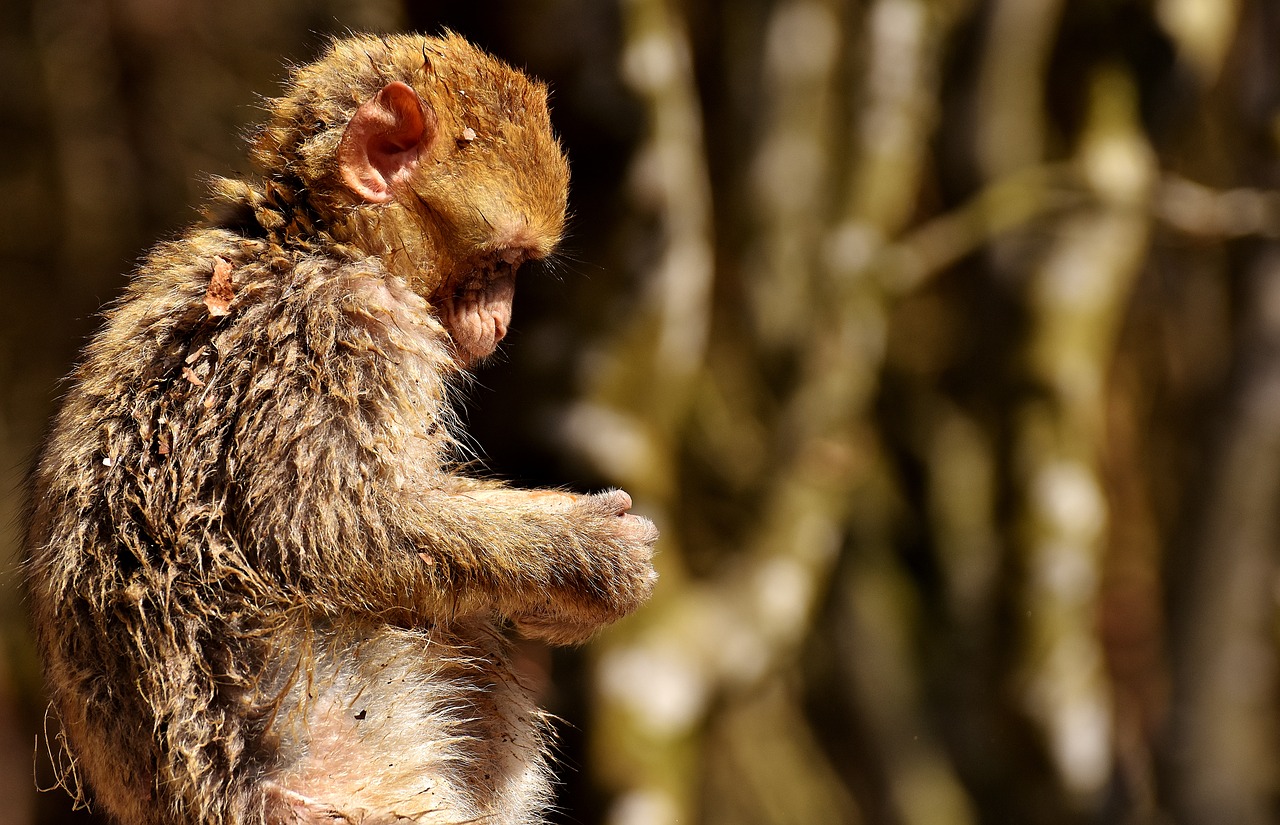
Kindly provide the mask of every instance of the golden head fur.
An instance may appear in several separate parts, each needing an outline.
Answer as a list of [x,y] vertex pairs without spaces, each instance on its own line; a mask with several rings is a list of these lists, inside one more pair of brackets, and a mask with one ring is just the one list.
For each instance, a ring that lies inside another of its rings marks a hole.
[[[252,155],[262,171],[294,178],[309,191],[321,194],[313,199],[339,238],[391,238],[387,248],[366,251],[389,257],[392,266],[427,297],[469,263],[516,249],[535,259],[547,256],[559,242],[564,228],[569,166],[551,128],[546,86],[490,57],[456,34],[447,33],[439,38],[361,36],[335,42],[323,58],[293,72],[289,94],[271,101],[271,118],[256,137]],[[417,199],[383,208],[361,202],[341,185],[335,159],[348,124],[358,108],[389,83],[399,81],[418,93],[434,125],[434,136],[421,158],[422,173],[411,184]],[[372,220],[396,230],[368,233],[362,224]]]

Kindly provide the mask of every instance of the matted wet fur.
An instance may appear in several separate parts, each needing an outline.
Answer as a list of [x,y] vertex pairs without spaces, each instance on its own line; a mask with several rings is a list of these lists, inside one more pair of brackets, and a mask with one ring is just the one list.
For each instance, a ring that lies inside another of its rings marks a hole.
[[126,823],[538,823],[549,801],[546,725],[511,669],[503,625],[557,643],[577,642],[637,607],[652,589],[652,524],[626,513],[631,500],[619,490],[590,496],[512,489],[459,476],[450,387],[505,334],[516,270],[523,261],[550,254],[563,228],[568,167],[550,128],[544,88],[452,35],[351,38],[335,42],[321,61],[298,69],[253,146],[260,177],[216,181],[206,221],[152,251],[81,356],[32,475],[27,525],[27,587],[53,705],[77,778],[87,782],[90,803]]

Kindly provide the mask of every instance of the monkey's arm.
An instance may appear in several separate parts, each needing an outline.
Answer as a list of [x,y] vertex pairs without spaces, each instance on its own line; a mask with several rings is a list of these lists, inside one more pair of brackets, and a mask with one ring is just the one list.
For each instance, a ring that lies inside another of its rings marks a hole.
[[560,643],[579,642],[638,607],[651,593],[655,576],[650,560],[657,530],[648,520],[627,514],[631,499],[619,491],[577,497],[553,491],[524,491],[493,487],[461,493],[442,488],[381,492],[354,508],[355,491],[329,487],[314,479],[296,488],[291,508],[260,511],[251,528],[253,579],[286,602],[329,614],[360,612],[400,622],[444,621],[470,615],[499,615],[513,620],[524,633]]
[[584,497],[550,490],[520,490],[488,487],[458,494],[427,493],[406,509],[405,535],[417,548],[434,598],[448,600],[459,613],[494,612],[512,619],[525,634],[561,643],[577,642],[636,608],[650,595],[655,577],[651,564],[652,546],[658,535],[651,521],[628,514],[631,498],[619,490]]
[[[327,613],[363,612],[400,622],[443,621],[467,615],[494,614],[510,618],[533,635],[560,642],[579,641],[638,607],[650,595],[654,577],[650,556],[658,533],[650,521],[627,514],[631,499],[621,491],[579,496],[551,491],[519,491],[490,485],[466,491],[466,481],[438,475],[435,482],[373,485],[367,467],[353,458],[358,451],[343,449],[337,433],[330,429],[322,448],[306,439],[281,461],[257,462],[243,480],[245,505],[235,511],[248,561],[264,586],[277,590],[281,599]],[[319,456],[324,461],[304,460],[300,454]]]

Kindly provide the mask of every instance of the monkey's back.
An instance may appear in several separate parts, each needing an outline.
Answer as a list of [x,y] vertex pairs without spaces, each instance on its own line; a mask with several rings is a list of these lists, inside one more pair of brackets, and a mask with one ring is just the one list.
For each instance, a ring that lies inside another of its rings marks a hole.
[[312,816],[309,802],[332,806],[335,813],[415,816],[422,822],[454,822],[489,811],[493,795],[521,795],[513,810],[539,810],[547,795],[540,724],[526,694],[512,680],[501,640],[485,616],[437,628],[425,607],[358,621],[361,593],[326,584],[376,568],[410,544],[396,526],[397,497],[409,486],[435,485],[452,449],[446,378],[453,370],[445,336],[419,298],[370,260],[343,248],[289,249],[220,229],[200,229],[153,252],[84,354],[33,474],[27,538],[29,595],[50,689],[72,756],[102,806],[127,822],[271,822],[289,808]]

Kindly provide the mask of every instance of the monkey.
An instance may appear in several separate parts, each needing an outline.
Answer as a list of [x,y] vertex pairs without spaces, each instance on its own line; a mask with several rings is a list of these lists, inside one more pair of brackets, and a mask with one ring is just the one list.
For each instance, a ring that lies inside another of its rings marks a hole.
[[472,471],[453,397],[508,332],[517,271],[555,251],[566,223],[568,164],[550,124],[546,87],[448,31],[438,36],[360,35],[334,40],[316,62],[296,68],[251,141],[252,174],[214,178],[200,222],[145,255],[74,367],[31,474],[25,525],[24,583],[59,737],[72,766],[67,785],[86,788],[92,804],[126,825],[337,823],[540,823],[551,801],[550,730],[511,664],[510,633],[561,645],[578,643],[639,607],[653,591],[655,528],[619,489],[593,494],[517,489]]

